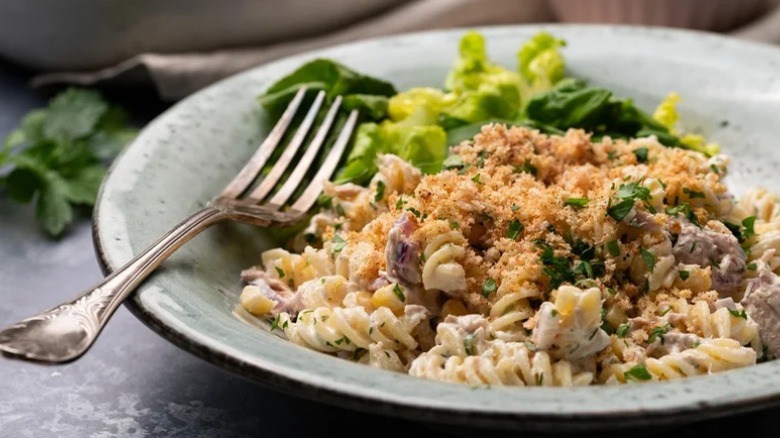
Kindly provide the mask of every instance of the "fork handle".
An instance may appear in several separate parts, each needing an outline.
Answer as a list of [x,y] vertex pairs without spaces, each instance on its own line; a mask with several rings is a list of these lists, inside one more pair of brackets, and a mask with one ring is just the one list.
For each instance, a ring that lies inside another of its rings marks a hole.
[[42,313],[19,322],[0,332],[0,351],[10,357],[53,364],[70,362],[85,353],[92,345],[102,329],[121,302],[156,268],[176,250],[193,237],[210,226],[228,218],[229,214],[217,207],[208,206],[187,218],[126,264],[112,273],[96,286],[86,291],[74,299]]

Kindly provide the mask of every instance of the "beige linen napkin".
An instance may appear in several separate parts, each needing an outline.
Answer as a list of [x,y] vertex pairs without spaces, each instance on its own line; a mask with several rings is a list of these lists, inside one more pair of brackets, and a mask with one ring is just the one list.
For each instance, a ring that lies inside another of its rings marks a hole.
[[160,97],[165,100],[177,100],[218,80],[240,71],[292,54],[369,37],[432,29],[493,24],[504,24],[554,21],[545,0],[419,0],[404,4],[383,14],[360,22],[335,32],[304,40],[288,41],[262,47],[228,49],[211,52],[174,54],[148,53],[138,55],[116,65],[92,72],[62,72],[40,75],[33,79],[33,86],[67,83],[89,86],[136,86],[151,85],[155,87]]

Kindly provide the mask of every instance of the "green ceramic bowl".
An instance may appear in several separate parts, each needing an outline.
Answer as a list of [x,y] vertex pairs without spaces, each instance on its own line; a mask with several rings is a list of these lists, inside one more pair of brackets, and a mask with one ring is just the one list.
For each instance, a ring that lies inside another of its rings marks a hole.
[[[259,252],[270,244],[269,232],[235,223],[208,230],[181,249],[131,297],[127,304],[136,315],[166,339],[216,365],[284,391],[346,407],[448,425],[502,429],[573,430],[660,425],[692,421],[758,408],[780,401],[780,361],[719,374],[664,383],[634,384],[620,387],[471,389],[467,386],[422,380],[341,360],[289,343],[268,331],[268,325],[247,323],[235,314],[241,287],[239,271],[259,261]],[[399,36],[355,43],[292,57],[251,70],[221,82],[186,99],[152,122],[117,160],[103,186],[95,215],[95,241],[106,271],[118,267],[190,213],[204,205],[235,174],[263,137],[265,116],[254,99],[271,83],[314,57],[330,57],[363,72],[390,80],[402,89],[413,86],[440,86],[456,55],[461,29]],[[517,26],[484,29],[492,59],[512,67],[521,42],[543,28],[568,41],[565,54],[571,74],[614,90],[618,95],[632,97],[639,106],[650,109],[671,90],[681,93],[685,128],[706,133],[734,157],[730,182],[737,192],[757,183],[780,189],[780,151],[777,147],[780,107],[780,49],[702,33],[633,27],[593,26]]]

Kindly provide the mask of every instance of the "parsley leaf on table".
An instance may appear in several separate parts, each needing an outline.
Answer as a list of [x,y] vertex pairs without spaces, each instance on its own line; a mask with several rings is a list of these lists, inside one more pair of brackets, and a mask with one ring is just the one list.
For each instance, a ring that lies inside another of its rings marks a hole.
[[136,132],[128,123],[124,111],[106,102],[97,91],[69,88],[50,100],[49,107],[33,110],[25,116],[18,127],[8,135],[0,149],[0,185],[11,199],[21,203],[36,202],[36,215],[44,230],[53,236],[59,236],[73,219],[73,210],[76,205],[93,206],[105,171],[105,162],[115,156],[134,136]]

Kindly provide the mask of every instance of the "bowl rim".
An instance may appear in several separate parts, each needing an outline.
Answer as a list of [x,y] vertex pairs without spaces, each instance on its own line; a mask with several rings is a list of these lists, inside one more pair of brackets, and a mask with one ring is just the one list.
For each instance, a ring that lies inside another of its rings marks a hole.
[[[217,348],[197,333],[186,333],[168,325],[155,313],[141,304],[140,300],[127,299],[124,303],[131,313],[159,335],[181,348],[217,366],[270,388],[316,401],[329,403],[361,411],[417,419],[434,423],[451,425],[455,424],[500,429],[514,429],[520,427],[527,430],[552,431],[573,431],[608,427],[612,429],[690,422],[749,411],[780,404],[780,389],[771,394],[739,396],[733,399],[707,399],[704,391],[696,403],[670,401],[669,405],[662,408],[639,409],[628,406],[620,410],[603,411],[583,409],[579,412],[538,412],[494,411],[439,404],[433,405],[423,404],[417,399],[382,398],[363,394],[336,386],[325,386],[323,382],[305,378],[299,374],[291,376],[266,364],[260,365],[232,347]],[[299,62],[315,56],[320,52],[380,43],[389,44],[398,39],[419,38],[439,34],[461,35],[467,30],[477,30],[487,35],[488,42],[492,32],[533,31],[569,29],[594,32],[615,31],[631,33],[656,38],[671,35],[675,37],[714,42],[735,48],[752,48],[775,56],[780,62],[780,48],[767,43],[746,41],[707,32],[664,28],[649,26],[540,23],[531,25],[484,26],[415,32],[359,40],[314,50],[282,58],[269,63],[254,67],[219,81],[191,95],[167,109],[146,126],[168,117],[195,101],[201,96],[219,88],[226,83],[276,65]],[[117,266],[113,266],[101,236],[100,217],[103,196],[111,176],[131,144],[113,162],[100,188],[92,219],[93,243],[99,266],[105,275],[109,275]],[[595,385],[582,388],[524,388],[519,391],[600,391],[604,386]],[[674,385],[676,382],[655,382],[622,387]],[[714,377],[691,377],[683,380],[711,379]],[[768,364],[760,364],[749,368],[761,367]],[[726,373],[740,373],[741,369]]]

